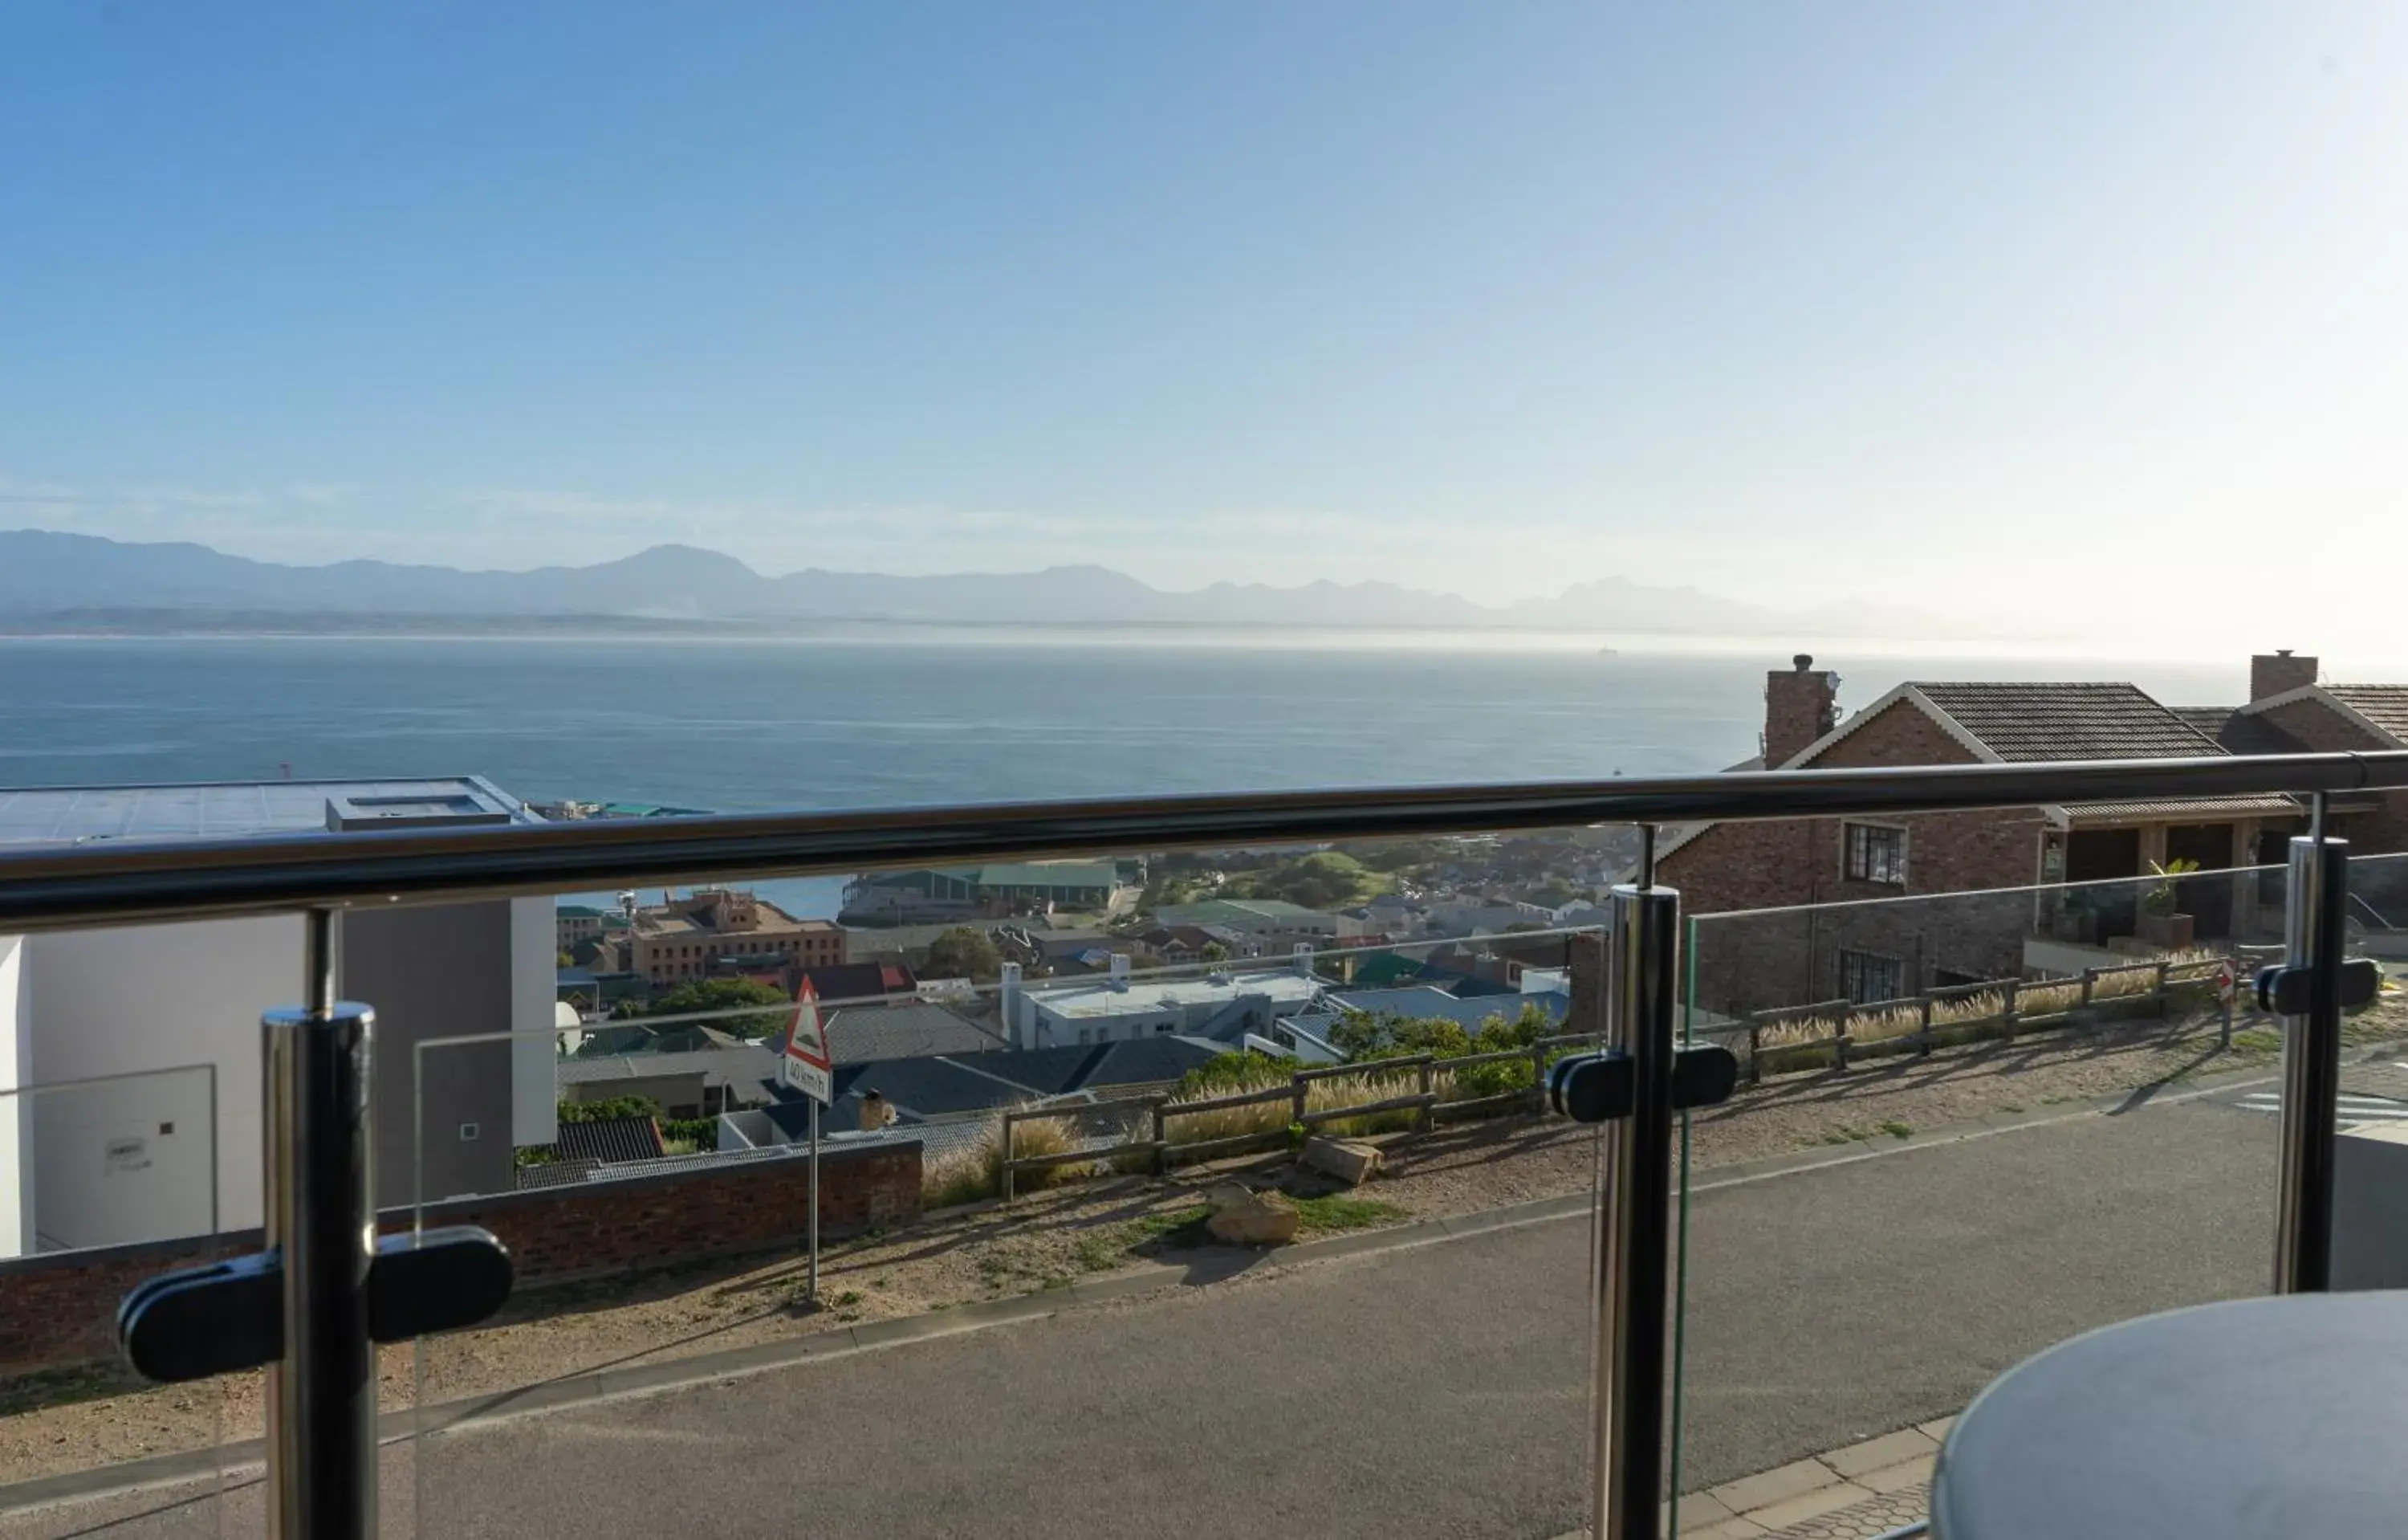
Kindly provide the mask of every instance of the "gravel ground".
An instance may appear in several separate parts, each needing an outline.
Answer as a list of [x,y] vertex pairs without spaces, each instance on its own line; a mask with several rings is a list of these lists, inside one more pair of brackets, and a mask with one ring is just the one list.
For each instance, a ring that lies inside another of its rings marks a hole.
[[[832,1245],[823,1255],[820,1309],[804,1303],[804,1262],[796,1256],[701,1266],[650,1277],[545,1290],[517,1302],[496,1325],[380,1353],[381,1399],[388,1409],[498,1391],[603,1367],[763,1344],[811,1331],[1040,1289],[1160,1257],[1164,1232],[1197,1210],[1204,1187],[1228,1173],[1200,1171],[1166,1185],[1127,1177],[1025,1196],[1007,1213],[989,1203],[939,1213],[906,1231]],[[1707,1167],[1860,1138],[1877,1139],[2058,1103],[2076,1103],[2199,1074],[2273,1063],[2272,1032],[2243,1029],[2231,1051],[2220,1053],[2213,1017],[2176,1022],[2139,1021],[2092,1032],[2051,1032],[2007,1043],[1773,1079],[1695,1120],[1693,1159]],[[129,1390],[120,1372],[93,1369],[0,1385],[0,1484],[260,1435],[259,1376],[230,1376],[210,1385]],[[1491,1209],[1588,1189],[1596,1177],[1596,1133],[1548,1119],[1492,1121],[1388,1143],[1388,1172],[1365,1193],[1385,1207],[1354,1223],[1393,1223]],[[2359,1043],[2408,1038],[2408,1004],[2396,998],[2353,1020],[2348,1034]]]

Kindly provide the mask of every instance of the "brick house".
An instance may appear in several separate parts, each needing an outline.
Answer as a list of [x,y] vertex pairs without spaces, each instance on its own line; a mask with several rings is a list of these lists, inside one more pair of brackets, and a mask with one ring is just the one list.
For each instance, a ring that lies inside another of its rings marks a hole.
[[[2183,712],[2231,753],[2374,752],[2408,750],[2408,685],[2320,684],[2317,659],[2285,652],[2253,658],[2251,700],[2231,711],[2205,710]],[[2408,851],[2408,793],[2391,791],[2335,795],[2330,802],[2335,832],[2351,842],[2353,856],[2382,856]],[[2408,911],[2408,861],[2380,861],[2353,871],[2353,892],[2396,910]],[[2259,853],[2260,861],[2280,862],[2284,855],[2271,841]]]
[[[1700,824],[1667,830],[1656,870],[1694,914],[1781,911],[1703,922],[1696,932],[1696,1004],[1727,1013],[1842,999],[1874,1001],[1956,983],[2072,971],[2149,950],[2135,940],[2149,863],[2195,860],[2203,873],[2176,884],[2176,903],[2200,940],[2271,941],[2281,924],[2281,882],[2215,874],[2273,857],[2304,819],[2300,804],[2285,797],[2231,797],[2165,801],[2063,805],[1880,818]],[[2239,708],[2175,712],[2129,684],[1908,683],[1838,723],[1836,677],[1803,656],[1768,678],[1764,758],[1735,769],[1826,769],[2112,758],[2176,758],[2315,747],[2386,747],[2385,721],[2408,730],[2408,686],[2317,686],[2315,660],[2278,655],[2256,660],[2251,702]],[[2363,850],[2408,848],[2408,826],[2393,798],[2353,801],[2344,829]],[[1993,892],[2061,884],[2104,885],[2043,895]],[[1896,902],[1938,894],[1963,895],[1944,902]]]

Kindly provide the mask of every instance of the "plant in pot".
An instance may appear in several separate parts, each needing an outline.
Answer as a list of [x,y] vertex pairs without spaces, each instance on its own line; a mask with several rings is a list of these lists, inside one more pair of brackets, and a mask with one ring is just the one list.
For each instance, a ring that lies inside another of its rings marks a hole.
[[2084,944],[2095,943],[2099,940],[2100,917],[2094,897],[2086,891],[2076,889],[2064,894],[2053,918],[2052,932],[2056,939]]
[[2186,858],[2162,864],[2149,863],[2153,881],[2141,896],[2138,932],[2143,941],[2168,951],[2191,947],[2194,938],[2194,917],[2178,911],[2178,879],[2201,871],[2199,861]]

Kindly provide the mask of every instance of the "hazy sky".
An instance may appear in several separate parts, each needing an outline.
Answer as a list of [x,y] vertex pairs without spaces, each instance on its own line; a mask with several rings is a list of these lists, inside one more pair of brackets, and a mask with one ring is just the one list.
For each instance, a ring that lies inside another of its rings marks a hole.
[[[2340,628],[2376,626],[2400,586],[2408,470],[2408,7],[2230,4],[1272,4],[291,7],[15,2],[0,27],[0,522],[210,544],[306,562],[363,554],[494,567],[614,555],[667,539],[718,546],[771,571],[810,565],[922,571],[1101,561],[1161,583],[1371,576],[1500,599],[1612,572],[1775,602],[1862,597],[2028,622],[2036,633],[2259,635],[2281,570]],[[2305,626],[2274,639],[2336,650],[2344,638]]]

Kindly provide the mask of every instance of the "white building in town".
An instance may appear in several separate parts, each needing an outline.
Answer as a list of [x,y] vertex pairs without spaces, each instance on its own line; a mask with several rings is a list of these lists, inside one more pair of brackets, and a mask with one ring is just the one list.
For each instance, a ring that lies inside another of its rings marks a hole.
[[[0,1180],[0,1257],[257,1226],[262,1215],[262,1013],[299,1002],[304,986],[303,919],[280,915],[0,936],[0,1149],[13,1156]],[[420,1169],[431,1196],[510,1189],[515,1146],[553,1140],[554,936],[552,899],[546,897],[356,911],[342,919],[337,988],[378,1008],[375,1051],[377,1201],[387,1207],[411,1202]],[[0,851],[325,831],[537,821],[517,800],[477,777],[385,782],[299,782],[0,790]],[[509,1031],[531,1036],[415,1053],[422,1039]],[[414,1077],[425,1064],[429,1136],[420,1165]]]
[[1248,1032],[1265,1036],[1272,1023],[1311,1009],[1324,985],[1310,974],[1309,955],[1295,970],[1222,971],[1199,977],[1141,978],[1133,976],[1126,955],[1112,955],[1108,974],[1064,983],[1023,986],[1016,965],[1005,968],[999,1006],[1015,1047],[1039,1048],[1127,1040],[1171,1033],[1210,1038],[1236,1044]]

